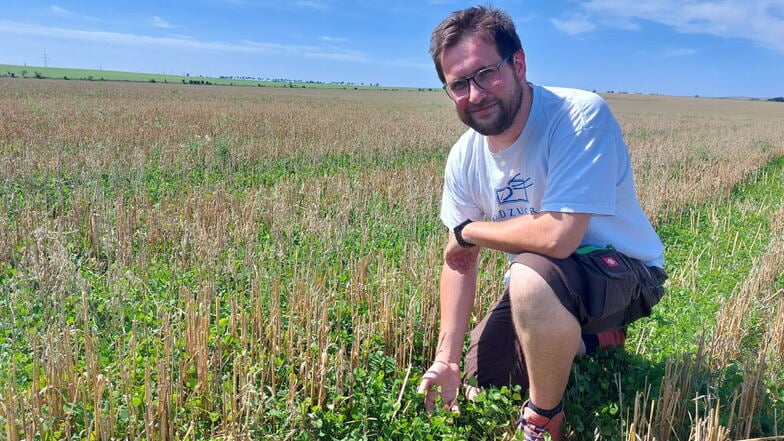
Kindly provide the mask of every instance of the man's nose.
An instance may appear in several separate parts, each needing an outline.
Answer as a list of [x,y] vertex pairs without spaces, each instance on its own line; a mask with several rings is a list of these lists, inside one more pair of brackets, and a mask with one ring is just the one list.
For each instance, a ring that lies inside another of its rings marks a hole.
[[473,77],[469,82],[469,100],[475,102],[480,100],[475,99],[483,97],[486,92],[486,90],[480,87]]

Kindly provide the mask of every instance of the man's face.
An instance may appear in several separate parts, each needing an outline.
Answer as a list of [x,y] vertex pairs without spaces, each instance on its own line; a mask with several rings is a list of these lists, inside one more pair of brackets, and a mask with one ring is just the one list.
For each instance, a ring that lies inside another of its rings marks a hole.
[[[510,58],[510,62],[504,63],[498,69],[497,81],[484,84],[483,88],[478,86],[474,80],[469,80],[467,95],[453,97],[457,114],[466,125],[486,136],[497,136],[506,131],[512,124],[522,105],[523,91],[515,66],[514,58]],[[495,67],[507,54],[499,55],[494,45],[488,44],[479,38],[469,36],[464,38],[456,45],[443,52],[442,59],[442,66],[447,83],[474,75],[482,69]]]

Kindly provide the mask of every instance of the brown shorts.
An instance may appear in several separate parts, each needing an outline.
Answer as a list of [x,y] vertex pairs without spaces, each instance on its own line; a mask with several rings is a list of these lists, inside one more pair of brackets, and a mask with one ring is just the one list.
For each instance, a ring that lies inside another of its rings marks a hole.
[[[667,278],[666,271],[657,267],[647,267],[641,262],[610,249],[602,249],[580,255],[576,253],[565,259],[557,259],[533,253],[522,253],[513,262],[523,264],[534,270],[546,280],[561,302],[577,319],[581,325],[583,334],[589,335],[624,327],[635,320],[650,314],[653,306],[660,300],[664,293],[662,285]],[[469,347],[464,366],[467,381],[478,386],[528,385],[528,381],[523,353],[515,333],[507,289],[471,333]]]

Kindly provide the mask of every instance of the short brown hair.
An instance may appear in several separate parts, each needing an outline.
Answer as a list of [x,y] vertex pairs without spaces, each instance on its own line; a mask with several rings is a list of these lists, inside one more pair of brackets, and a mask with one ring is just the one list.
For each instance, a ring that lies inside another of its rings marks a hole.
[[431,36],[430,51],[440,80],[445,84],[445,79],[440,59],[444,51],[457,44],[464,36],[473,35],[478,36],[488,43],[495,45],[499,55],[506,56],[523,48],[513,22],[505,11],[483,6],[474,6],[451,14],[435,28]]

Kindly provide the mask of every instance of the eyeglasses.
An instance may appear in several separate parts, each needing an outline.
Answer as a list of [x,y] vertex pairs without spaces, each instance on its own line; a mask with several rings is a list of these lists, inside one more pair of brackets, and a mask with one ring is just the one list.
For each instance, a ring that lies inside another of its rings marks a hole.
[[472,79],[478,88],[484,90],[488,89],[494,86],[496,82],[500,80],[500,67],[510,59],[515,54],[513,53],[507,56],[496,65],[482,68],[472,75],[464,78],[460,78],[444,84],[443,88],[450,97],[454,100],[462,99],[470,94],[470,83]]

